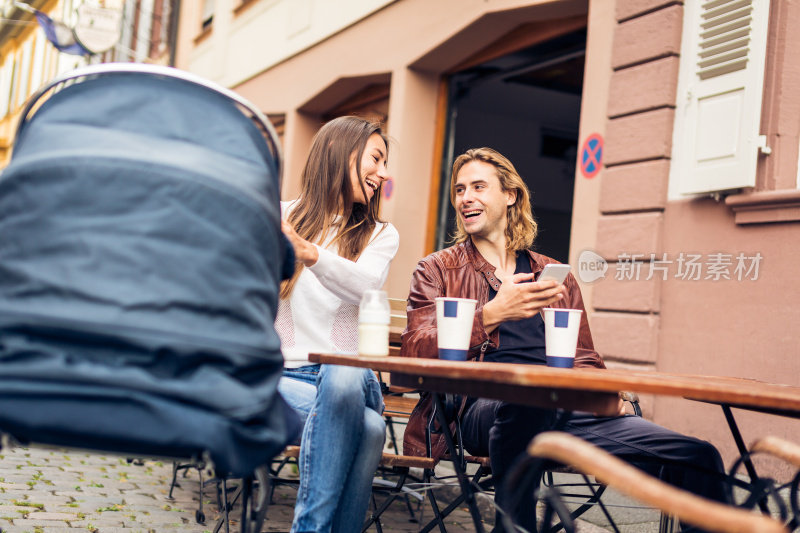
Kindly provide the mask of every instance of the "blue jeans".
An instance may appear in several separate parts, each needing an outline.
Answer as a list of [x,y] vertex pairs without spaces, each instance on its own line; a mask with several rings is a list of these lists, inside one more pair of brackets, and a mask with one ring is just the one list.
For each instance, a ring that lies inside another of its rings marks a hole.
[[279,392],[291,407],[295,409],[305,422],[302,438],[299,462],[300,481],[291,533],[315,532],[320,533],[332,531],[336,533],[360,532],[368,507],[373,477],[380,460],[385,440],[385,423],[381,415],[384,407],[379,384],[372,370],[334,365],[310,365],[298,368],[285,369],[278,386]]

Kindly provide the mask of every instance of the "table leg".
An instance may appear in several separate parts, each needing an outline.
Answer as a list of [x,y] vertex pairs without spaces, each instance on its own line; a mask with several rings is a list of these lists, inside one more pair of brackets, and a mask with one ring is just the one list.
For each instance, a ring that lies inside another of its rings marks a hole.
[[458,452],[448,429],[449,425],[445,416],[444,407],[439,393],[434,393],[433,397],[437,419],[441,428],[449,452],[453,460],[454,467],[460,486],[474,523],[476,533],[484,533],[481,517],[476,503],[473,489],[462,465],[458,459]]
[[[742,437],[729,405],[721,404],[725,417],[741,458],[752,484],[754,484],[760,479],[751,460],[749,454]],[[760,510],[766,514],[770,514],[766,499],[762,498],[758,503]]]

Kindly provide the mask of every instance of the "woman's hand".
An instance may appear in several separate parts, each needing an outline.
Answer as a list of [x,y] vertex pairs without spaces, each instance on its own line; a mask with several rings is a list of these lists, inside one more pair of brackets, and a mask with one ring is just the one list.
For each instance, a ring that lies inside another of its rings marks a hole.
[[319,253],[317,249],[313,244],[299,236],[291,225],[283,219],[281,223],[282,230],[294,248],[297,261],[303,263],[304,266],[309,267],[315,264],[319,257]]

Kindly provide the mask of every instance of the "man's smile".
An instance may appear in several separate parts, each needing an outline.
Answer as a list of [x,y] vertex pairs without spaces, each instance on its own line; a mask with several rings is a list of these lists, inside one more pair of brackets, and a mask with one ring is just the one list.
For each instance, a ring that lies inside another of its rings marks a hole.
[[480,209],[472,208],[468,209],[466,209],[462,210],[461,214],[465,220],[477,217],[478,216],[484,212]]

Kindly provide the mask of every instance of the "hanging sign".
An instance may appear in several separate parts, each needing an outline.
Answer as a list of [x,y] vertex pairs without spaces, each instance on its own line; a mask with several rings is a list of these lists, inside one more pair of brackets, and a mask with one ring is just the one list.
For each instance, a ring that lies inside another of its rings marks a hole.
[[89,52],[95,54],[107,51],[117,43],[121,36],[121,30],[122,12],[121,8],[108,8],[85,3],[77,8],[77,21],[73,29],[76,40]]

